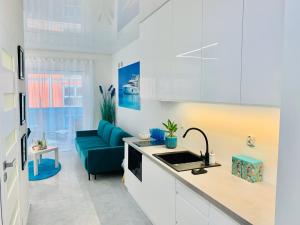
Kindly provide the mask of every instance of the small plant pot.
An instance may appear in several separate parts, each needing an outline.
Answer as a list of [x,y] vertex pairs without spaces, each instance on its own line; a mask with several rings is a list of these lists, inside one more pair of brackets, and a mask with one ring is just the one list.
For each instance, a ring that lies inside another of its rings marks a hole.
[[177,137],[166,137],[165,144],[168,149],[173,149],[177,147]]

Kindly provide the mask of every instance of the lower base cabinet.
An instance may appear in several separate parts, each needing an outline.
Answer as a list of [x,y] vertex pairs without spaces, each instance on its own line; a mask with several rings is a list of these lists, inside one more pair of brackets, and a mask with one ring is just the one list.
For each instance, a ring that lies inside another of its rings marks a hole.
[[138,204],[145,214],[154,225],[175,225],[175,178],[148,158],[143,155],[140,163],[142,164],[142,181],[137,178],[128,168],[128,144],[125,144],[124,171],[125,169],[125,185],[128,191]]
[[177,224],[184,225],[208,225],[209,223],[209,212],[210,206],[209,202],[190,189],[185,185],[178,181],[176,181],[176,220]]
[[209,222],[207,218],[193,207],[184,199],[180,195],[176,195],[176,224],[179,225],[209,225]]
[[234,225],[238,225],[238,223],[228,215],[213,205],[207,200],[170,174],[147,157],[143,155],[142,158],[142,182],[128,169],[128,143],[125,146],[125,161],[124,165],[125,175],[125,184],[129,192],[146,215],[154,225]]
[[238,223],[225,213],[220,210],[214,206],[208,201],[179,181],[176,181],[176,224],[181,225],[238,225]]
[[210,223],[208,224],[213,225],[239,225],[239,223],[238,223],[222,211],[214,206],[212,205],[211,204],[210,210],[210,214],[209,219]]
[[150,160],[146,157],[143,157],[143,177],[144,199],[144,206],[145,212],[153,224],[158,225],[175,225],[175,178],[168,173]]

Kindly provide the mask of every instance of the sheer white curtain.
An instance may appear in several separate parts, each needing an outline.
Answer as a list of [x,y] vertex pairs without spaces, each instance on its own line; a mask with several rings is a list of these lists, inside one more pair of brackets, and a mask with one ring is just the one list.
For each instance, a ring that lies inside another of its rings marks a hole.
[[93,105],[94,101],[93,96],[94,60],[60,58],[37,56],[27,56],[26,61],[26,65],[28,80],[28,125],[32,131],[32,140],[34,141],[41,138],[45,132],[49,145],[57,145],[62,150],[68,150],[72,149],[76,130],[87,129],[91,129],[93,122]]

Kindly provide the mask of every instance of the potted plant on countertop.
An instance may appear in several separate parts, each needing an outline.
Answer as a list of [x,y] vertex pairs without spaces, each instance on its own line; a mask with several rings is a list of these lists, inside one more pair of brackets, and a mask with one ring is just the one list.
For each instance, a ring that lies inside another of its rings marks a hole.
[[165,143],[166,147],[170,149],[173,149],[177,147],[177,137],[174,135],[177,130],[177,124],[169,119],[168,119],[167,123],[162,123],[166,129],[166,131],[168,134],[166,138]]

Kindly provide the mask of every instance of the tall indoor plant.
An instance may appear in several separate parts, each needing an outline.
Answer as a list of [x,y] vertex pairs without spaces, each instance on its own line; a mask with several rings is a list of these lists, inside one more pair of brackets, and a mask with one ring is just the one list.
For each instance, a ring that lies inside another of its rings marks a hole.
[[100,109],[102,117],[102,119],[103,119],[113,124],[115,124],[116,120],[116,114],[115,95],[115,89],[112,84],[111,86],[107,89],[109,90],[103,90],[102,86],[100,84],[99,87],[100,93],[102,97],[102,100],[100,104]]
[[169,119],[168,120],[165,124],[164,122],[163,124],[166,129],[167,135],[165,143],[167,148],[172,149],[176,148],[177,146],[177,136],[176,138],[175,133],[177,130],[177,124]]

